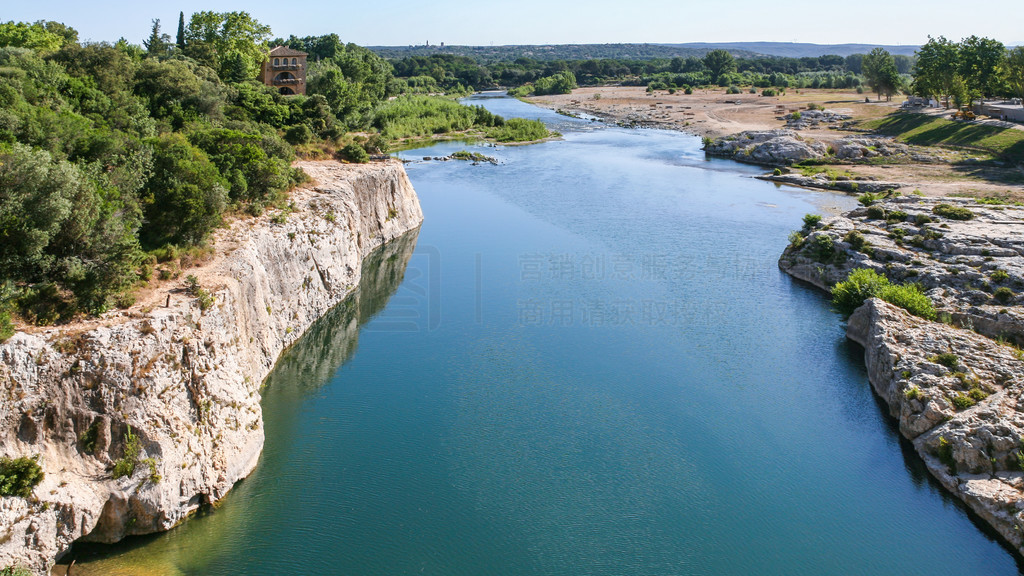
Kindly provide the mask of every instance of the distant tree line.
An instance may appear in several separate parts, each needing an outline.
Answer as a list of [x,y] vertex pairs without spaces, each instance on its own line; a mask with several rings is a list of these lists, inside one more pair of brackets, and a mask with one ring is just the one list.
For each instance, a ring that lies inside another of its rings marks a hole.
[[948,108],[951,104],[958,108],[969,104],[975,99],[987,97],[1015,97],[1024,99],[1024,47],[1009,49],[996,40],[974,36],[966,38],[957,43],[941,37],[931,38],[919,49],[913,72],[913,92],[921,96],[933,97],[943,101]]

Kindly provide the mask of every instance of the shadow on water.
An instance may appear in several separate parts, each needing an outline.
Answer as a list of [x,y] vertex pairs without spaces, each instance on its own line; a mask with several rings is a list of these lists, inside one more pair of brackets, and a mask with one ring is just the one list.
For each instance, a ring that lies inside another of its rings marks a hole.
[[[301,403],[322,386],[352,357],[358,346],[359,329],[383,309],[404,280],[406,269],[416,246],[419,229],[415,229],[374,251],[363,260],[361,281],[356,291],[317,321],[296,343],[283,353],[265,383],[263,402],[268,434],[290,434],[297,418],[301,417]],[[272,480],[258,477],[268,458],[278,457],[265,449],[259,465],[250,478],[239,482],[227,497],[214,505],[201,508],[185,522],[165,533],[130,537],[116,544],[75,544],[70,552],[52,570],[52,575],[65,575],[72,560],[76,562],[70,572],[75,576],[167,576],[203,573],[204,559],[229,545],[232,540],[245,531],[246,508],[251,500],[263,494],[264,490],[260,485]]]

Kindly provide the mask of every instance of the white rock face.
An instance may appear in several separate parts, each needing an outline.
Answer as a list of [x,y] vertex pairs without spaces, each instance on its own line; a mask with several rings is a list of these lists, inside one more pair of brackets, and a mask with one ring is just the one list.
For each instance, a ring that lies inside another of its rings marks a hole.
[[[38,455],[46,476],[30,500],[13,497],[0,498],[0,567],[20,563],[41,574],[78,539],[111,543],[129,535],[167,530],[203,504],[220,499],[255,467],[264,442],[259,387],[282,351],[359,284],[361,260],[375,248],[419,226],[423,219],[418,200],[400,162],[345,166],[331,161],[298,163],[316,182],[293,193],[294,211],[284,215],[268,214],[257,220],[242,220],[216,235],[217,259],[194,272],[216,300],[205,312],[179,282],[170,288],[170,307],[145,307],[114,313],[89,325],[18,334],[0,347],[0,456]],[[141,444],[140,463],[131,477],[112,478],[113,463],[122,457],[129,427]]]
[[[933,475],[1024,555],[1024,427],[1024,353],[1007,343],[1024,344],[1024,207],[982,205],[966,199],[898,198],[821,221],[798,245],[788,247],[778,263],[783,270],[826,291],[856,268],[870,268],[896,282],[918,282],[947,323],[924,320],[878,299],[870,299],[849,318],[846,335],[864,347],[869,380],[899,424],[900,432],[912,442]],[[950,219],[948,206],[970,211],[968,220]]]

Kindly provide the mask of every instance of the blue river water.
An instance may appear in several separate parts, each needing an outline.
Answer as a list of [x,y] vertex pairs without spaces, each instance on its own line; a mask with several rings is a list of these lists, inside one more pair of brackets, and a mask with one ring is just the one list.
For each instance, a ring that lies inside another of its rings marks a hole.
[[[540,118],[564,135],[560,140],[527,146],[498,146],[452,142],[401,153],[425,211],[423,227],[368,259],[359,293],[322,320],[283,358],[268,381],[263,402],[267,441],[260,465],[217,507],[166,533],[100,549],[76,549],[75,574],[622,575],[677,575],[1020,574],[1020,566],[1011,552],[932,480],[869,388],[860,349],[845,339],[843,325],[823,294],[780,273],[776,260],[805,213],[849,209],[856,201],[846,196],[781,187],[750,178],[759,169],[704,157],[698,138],[675,132],[623,129],[566,117],[507,98],[478,96],[469,100],[503,115]],[[500,164],[426,161],[464,148],[494,156]]]

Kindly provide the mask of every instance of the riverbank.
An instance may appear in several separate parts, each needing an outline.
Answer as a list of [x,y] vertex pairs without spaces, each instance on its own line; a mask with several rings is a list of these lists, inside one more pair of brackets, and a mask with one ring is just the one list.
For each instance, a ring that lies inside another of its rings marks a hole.
[[983,204],[960,199],[929,199],[912,197],[894,199],[821,221],[797,235],[778,261],[781,269],[826,291],[857,269],[867,268],[887,277],[892,283],[917,283],[935,305],[937,315],[931,320],[910,315],[906,310],[877,299],[869,300],[848,318],[847,337],[863,346],[869,379],[876,393],[885,401],[903,436],[910,440],[932,475],[1000,534],[1021,555],[1024,548],[1024,434],[1024,298],[1024,207]]
[[[31,499],[7,497],[0,500],[0,566],[24,564],[40,575],[77,540],[113,543],[127,536],[167,530],[201,506],[218,501],[256,466],[264,441],[259,387],[282,351],[360,283],[360,261],[374,249],[419,226],[423,211],[399,161],[348,166],[334,162],[298,162],[314,182],[293,192],[289,210],[269,212],[258,219],[240,220],[215,235],[216,256],[202,267],[184,271],[177,280],[164,283],[133,307],[84,324],[17,333],[0,348],[0,393],[9,400],[0,407],[0,442],[8,456],[37,455],[46,475]],[[196,287],[185,286],[185,274],[196,277]]]
[[[778,96],[767,97],[756,94],[725,94],[724,89],[696,90],[692,93],[659,91],[648,93],[644,87],[607,86],[580,88],[567,95],[553,95],[528,98],[531,103],[577,116],[591,117],[629,127],[649,127],[681,131],[712,140],[722,140],[745,133],[763,133],[771,131],[793,131],[803,141],[820,145],[822,152],[839,147],[844,139],[862,139],[868,134],[858,125],[880,121],[900,109],[901,99],[865,102],[865,95],[851,90],[791,89]],[[967,195],[977,197],[1007,197],[1024,201],[1024,173],[1021,168],[996,161],[988,154],[968,149],[958,150],[914,145],[914,150],[932,159],[923,161],[907,156],[889,160],[866,154],[864,158],[823,160],[822,165],[850,171],[853,178],[897,183],[906,192],[917,189],[927,196]]]

